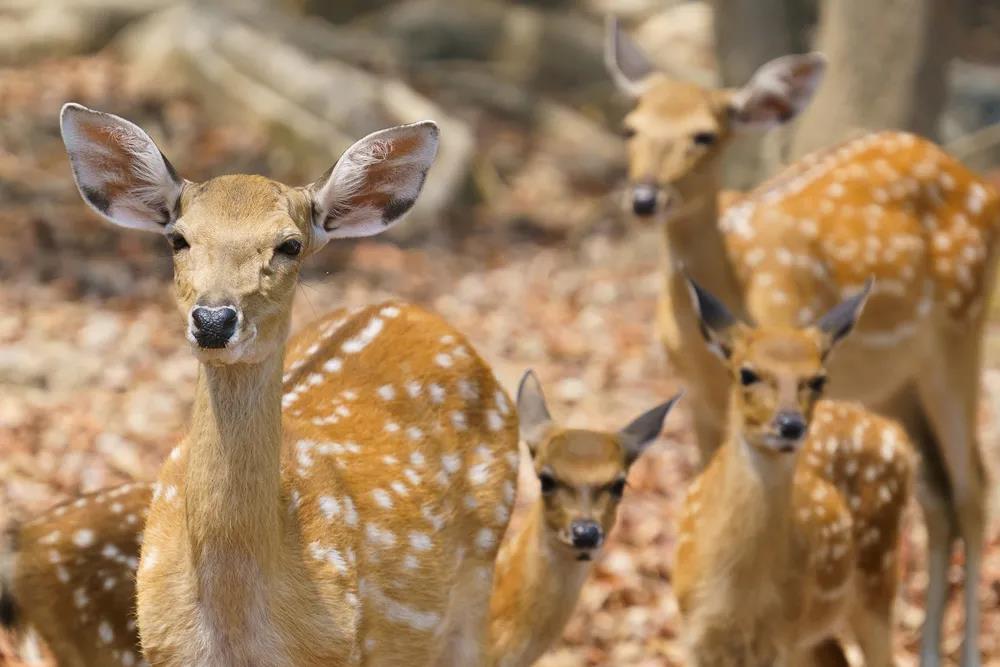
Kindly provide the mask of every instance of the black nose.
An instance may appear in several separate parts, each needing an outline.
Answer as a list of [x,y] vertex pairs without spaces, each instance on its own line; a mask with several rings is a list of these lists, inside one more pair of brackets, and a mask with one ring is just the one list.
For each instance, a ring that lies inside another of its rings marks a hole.
[[783,439],[796,440],[802,437],[805,433],[806,429],[806,425],[801,414],[792,412],[782,412],[777,415],[776,420],[776,426],[779,434]]
[[581,521],[574,521],[571,526],[571,534],[573,546],[579,548],[595,548],[599,546],[602,540],[602,532],[598,523],[591,520],[585,520]]
[[212,349],[224,347],[234,334],[238,320],[238,312],[231,306],[215,307],[197,306],[192,310],[191,317],[194,337],[200,347]]
[[643,216],[648,216],[654,213],[656,209],[657,199],[657,190],[654,186],[646,185],[640,185],[634,187],[632,195],[633,210],[636,215]]

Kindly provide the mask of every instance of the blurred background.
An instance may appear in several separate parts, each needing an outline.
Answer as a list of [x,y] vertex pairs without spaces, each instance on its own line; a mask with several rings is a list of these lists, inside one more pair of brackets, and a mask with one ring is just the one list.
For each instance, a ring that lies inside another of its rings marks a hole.
[[[615,92],[602,63],[603,16],[614,11],[658,65],[673,75],[711,86],[743,84],[761,63],[788,52],[822,49],[831,63],[825,82],[803,119],[765,137],[746,137],[730,149],[726,178],[730,187],[749,188],[801,154],[872,128],[901,127],[932,137],[976,170],[1000,175],[1000,3],[996,0],[521,0],[301,0],[198,2],[163,0],[0,0],[0,518],[29,515],[77,493],[155,474],[161,458],[185,430],[196,373],[169,290],[171,267],[167,243],[154,236],[111,228],[86,209],[75,192],[58,131],[58,107],[70,100],[125,116],[146,129],[186,179],[197,180],[228,172],[258,172],[294,185],[313,181],[356,139],[385,126],[431,118],[442,126],[442,149],[421,200],[408,221],[380,239],[337,243],[310,260],[295,304],[295,326],[339,305],[353,306],[396,295],[434,308],[469,335],[510,391],[527,366],[539,372],[557,418],[580,425],[613,429],[678,389],[653,332],[660,240],[657,228],[632,221],[620,204],[625,152],[618,128],[630,102]],[[678,665],[677,610],[670,588],[674,517],[696,459],[684,409],[671,416],[663,442],[634,468],[618,528],[560,646],[540,663],[546,667]],[[924,585],[923,527],[911,509],[903,555],[906,577],[899,608],[898,665],[914,665]],[[985,664],[1000,665],[1000,530],[994,518],[981,594]],[[1000,319],[989,330],[981,434],[994,481],[1000,458],[995,416],[1000,415]],[[955,603],[948,614],[947,652],[957,655],[961,614]],[[0,636],[0,664],[13,665],[10,643]]]

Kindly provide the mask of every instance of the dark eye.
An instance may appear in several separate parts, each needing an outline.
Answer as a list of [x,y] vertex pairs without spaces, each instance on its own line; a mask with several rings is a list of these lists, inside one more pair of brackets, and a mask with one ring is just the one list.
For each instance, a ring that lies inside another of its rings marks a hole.
[[760,377],[753,371],[747,368],[741,368],[739,372],[740,382],[743,386],[748,386],[756,383],[760,381]]
[[622,497],[625,489],[626,483],[626,479],[619,479],[612,483],[609,489],[610,493],[615,497],[620,498]]
[[622,136],[626,139],[630,139],[634,137],[637,131],[632,127],[628,126],[624,126],[622,129]]
[[175,253],[185,249],[189,248],[189,244],[183,235],[176,232],[167,233],[167,239]]
[[541,492],[546,495],[552,493],[556,487],[556,481],[550,474],[546,473],[539,474],[539,479],[541,487]]
[[717,135],[712,132],[699,132],[693,135],[693,140],[695,144],[703,146],[710,146],[716,141]]
[[292,257],[299,255],[302,250],[302,243],[296,239],[290,239],[277,246],[276,251],[281,254]]
[[826,376],[819,375],[821,376],[816,376],[810,379],[806,383],[809,389],[817,393],[819,393],[823,391],[825,387],[827,380]]

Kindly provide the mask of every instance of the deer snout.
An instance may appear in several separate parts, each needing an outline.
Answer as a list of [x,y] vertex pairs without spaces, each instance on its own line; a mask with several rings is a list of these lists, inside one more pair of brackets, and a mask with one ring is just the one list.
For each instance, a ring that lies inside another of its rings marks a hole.
[[198,305],[193,308],[190,314],[190,332],[199,347],[206,349],[215,349],[224,348],[235,336],[239,319],[239,313],[236,308],[230,305],[212,306]]
[[774,425],[780,437],[785,440],[792,441],[796,441],[800,439],[805,435],[807,428],[803,415],[798,412],[788,411],[782,411],[777,414],[774,421]]
[[654,184],[639,184],[632,187],[632,205],[633,211],[636,215],[645,217],[654,214],[657,208],[659,190]]
[[576,520],[572,522],[570,531],[573,547],[581,549],[593,549],[599,547],[603,541],[603,532],[600,526],[595,520]]

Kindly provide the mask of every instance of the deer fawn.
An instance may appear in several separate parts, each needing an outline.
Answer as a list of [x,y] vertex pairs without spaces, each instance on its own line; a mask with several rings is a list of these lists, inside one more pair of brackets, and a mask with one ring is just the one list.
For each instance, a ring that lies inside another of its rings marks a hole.
[[868,667],[891,664],[891,617],[898,576],[896,553],[902,513],[910,491],[912,454],[903,428],[854,404],[819,400],[826,382],[825,360],[833,347],[851,331],[868,295],[868,289],[842,302],[811,327],[764,326],[755,329],[737,320],[717,299],[692,282],[692,290],[708,347],[724,359],[731,379],[728,434],[705,470],[691,486],[680,528],[673,583],[685,622],[686,639],[695,665],[755,665],[794,664],[797,656],[811,656],[821,664],[847,664],[834,636],[845,617],[859,641]]
[[521,439],[528,445],[542,493],[531,506],[520,529],[508,531],[499,552],[490,609],[490,644],[493,664],[502,667],[530,666],[559,638],[572,613],[595,558],[615,522],[617,508],[625,489],[628,469],[660,434],[664,420],[679,396],[644,413],[618,433],[561,428],[551,418],[538,379],[530,370],[521,380],[517,400]]
[[977,597],[985,516],[984,476],[975,425],[985,310],[994,283],[1000,200],[996,191],[933,144],[910,134],[883,131],[804,158],[720,212],[718,171],[727,139],[740,128],[771,127],[788,122],[806,107],[822,75],[825,61],[817,54],[783,57],[762,66],[747,85],[737,90],[714,90],[670,79],[656,72],[639,49],[610,21],[607,59],[612,76],[637,104],[626,118],[632,207],[637,215],[666,217],[665,288],[658,311],[659,330],[670,359],[688,386],[698,442],[705,461],[722,439],[728,392],[727,377],[703,345],[683,271],[687,271],[742,315],[762,325],[802,326],[873,275],[877,280],[872,298],[874,309],[832,362],[831,395],[855,399],[900,421],[922,454],[922,504],[928,524],[930,581],[922,653],[923,664],[936,664],[947,588],[946,573],[952,541],[961,537],[966,552],[964,665],[977,665],[978,602]]
[[390,303],[321,320],[283,379],[292,389],[282,392],[282,360],[292,298],[301,261],[332,238],[374,235],[399,220],[414,202],[436,151],[437,129],[429,121],[378,132],[354,144],[328,173],[312,186],[295,189],[259,176],[223,176],[198,184],[181,180],[144,131],[121,118],[68,104],[62,114],[63,135],[80,193],[92,207],[115,224],[164,233],[174,250],[175,292],[193,350],[201,365],[189,435],[164,465],[152,495],[137,576],[138,624],[144,655],[154,665],[478,664],[485,654],[488,604],[498,543],[506,527],[517,460],[517,426],[508,400],[487,366],[456,331],[436,317],[411,306]]

